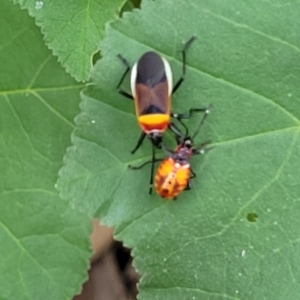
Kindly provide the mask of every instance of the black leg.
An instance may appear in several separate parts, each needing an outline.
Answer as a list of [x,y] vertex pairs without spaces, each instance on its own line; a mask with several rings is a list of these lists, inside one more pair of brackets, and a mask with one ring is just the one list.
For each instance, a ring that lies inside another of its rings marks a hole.
[[116,89],[122,95],[132,100],[133,100],[133,96],[127,92],[121,89],[120,87],[124,80],[127,74],[130,70],[130,66],[124,57],[122,57],[119,53],[117,56],[123,63],[126,67],[126,69],[119,82]]
[[186,191],[190,190],[191,189],[190,180],[188,180],[188,182],[185,188],[183,189]]
[[191,169],[193,168],[190,168],[190,174],[191,172],[190,179],[191,179],[196,177],[196,173]]
[[191,108],[188,112],[188,113],[183,114],[179,114],[171,113],[171,116],[179,120],[180,122],[181,120],[182,119],[188,119],[192,117],[190,116],[192,116],[194,112],[207,112],[208,108],[206,107],[204,108]]
[[207,141],[193,148],[193,155],[196,154],[202,154],[206,153],[214,148],[214,146],[208,147],[204,147],[207,145],[211,143],[211,141]]
[[131,152],[133,154],[137,151],[143,142],[146,136],[146,133],[144,132],[142,132],[137,143],[135,147]]
[[199,125],[198,126],[198,127],[191,138],[193,140],[196,136],[199,133],[200,129],[204,122],[210,112],[211,107],[212,105],[210,104],[205,110],[204,108],[205,112],[201,120]]
[[191,179],[196,177],[196,173],[191,169],[193,168],[190,168],[190,172],[191,174],[187,184],[184,190],[190,190],[191,188]]
[[163,145],[162,144],[162,148],[164,152],[167,157],[171,157],[176,151],[174,151],[170,149]]
[[[177,125],[175,125],[172,121],[170,124],[169,122],[168,128],[174,133],[175,139],[177,143],[177,145],[181,144],[184,136],[180,129],[179,129]],[[179,120],[180,124],[184,127],[185,131],[186,134],[188,130],[185,124],[180,121],[182,120]],[[172,114],[171,115],[172,117]]]
[[[149,160],[145,162],[138,166],[134,166],[130,165],[128,167],[133,170],[138,170],[142,168],[146,165],[152,163],[152,160]],[[154,162],[159,162],[164,160],[164,158],[155,158]]]
[[150,175],[149,190],[149,194],[152,194],[153,186],[154,173],[154,169],[155,163],[161,161],[165,159],[163,158],[156,158],[155,155],[155,148],[153,144],[152,147],[152,156],[151,160],[147,161],[142,164],[138,166],[135,166],[129,165],[129,168],[133,170],[138,170],[145,166],[146,165],[150,163],[151,163],[151,171]]
[[176,91],[180,86],[183,81],[184,81],[186,70],[186,52],[187,50],[195,39],[197,37],[193,36],[185,43],[185,44],[182,50],[182,58],[183,62],[182,69],[182,74],[178,81],[177,81],[172,90],[172,94],[176,92]]
[[[185,131],[185,133],[184,135],[180,134],[177,133],[174,129],[169,127],[174,133],[175,134],[175,138],[178,144],[182,142],[183,138],[188,136],[189,133],[188,130],[187,126],[183,123],[182,119],[190,119],[194,112],[206,112],[204,113],[208,114],[208,108],[191,108],[188,113],[184,114],[179,114],[171,113],[171,117],[173,117],[177,119],[180,124],[181,124]],[[180,132],[180,130],[178,129],[176,130]],[[206,119],[206,116],[205,117]],[[179,140],[179,143],[178,142]]]
[[155,158],[155,148],[153,144],[152,147],[152,159],[151,170],[150,179],[149,192],[150,196],[152,194],[153,186],[153,178],[154,174]]

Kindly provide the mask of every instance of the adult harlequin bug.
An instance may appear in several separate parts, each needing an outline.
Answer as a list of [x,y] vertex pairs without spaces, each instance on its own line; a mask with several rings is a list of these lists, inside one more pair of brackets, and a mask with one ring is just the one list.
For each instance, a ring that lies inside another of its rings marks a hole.
[[173,87],[172,73],[170,65],[166,59],[155,52],[152,51],[144,53],[132,67],[131,76],[131,95],[120,88],[130,68],[129,63],[119,53],[118,57],[125,65],[126,69],[117,86],[118,92],[128,98],[134,100],[137,119],[142,132],[135,147],[131,152],[135,153],[143,142],[146,136],[152,141],[152,163],[150,184],[152,185],[153,181],[155,154],[155,147],[161,148],[162,136],[167,128],[171,129],[178,140],[182,135],[178,127],[171,121],[171,117],[176,117],[181,123],[181,119],[188,118],[196,111],[203,111],[203,109],[191,108],[187,114],[175,114],[171,112],[171,96],[179,87],[185,78],[186,68],[186,51],[195,39],[193,35],[185,44],[182,50],[182,73],[179,79]]
[[164,159],[158,168],[155,177],[155,188],[157,193],[163,198],[172,199],[176,199],[177,195],[181,193],[185,189],[190,189],[190,179],[196,177],[196,173],[192,169],[189,162],[192,155],[198,154],[206,152],[213,148],[204,148],[210,142],[205,142],[197,146],[194,145],[194,139],[198,133],[203,123],[210,111],[210,105],[206,110],[197,129],[191,138],[187,130],[184,138],[180,144],[176,147],[175,151],[164,148],[165,152],[167,152],[169,156],[168,158]]

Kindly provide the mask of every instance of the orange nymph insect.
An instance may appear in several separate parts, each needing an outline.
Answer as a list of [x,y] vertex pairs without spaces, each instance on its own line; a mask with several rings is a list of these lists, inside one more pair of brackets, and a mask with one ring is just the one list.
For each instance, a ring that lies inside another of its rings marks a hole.
[[190,179],[195,177],[196,173],[192,169],[189,162],[191,157],[194,155],[206,152],[212,148],[204,148],[210,142],[205,142],[197,146],[195,146],[193,141],[204,121],[209,113],[210,105],[206,110],[200,123],[197,130],[191,138],[188,134],[188,129],[182,142],[178,145],[174,151],[164,148],[165,152],[170,156],[163,160],[157,170],[155,177],[155,188],[157,193],[163,198],[172,199],[176,199],[177,195],[181,193],[184,189],[190,189]]

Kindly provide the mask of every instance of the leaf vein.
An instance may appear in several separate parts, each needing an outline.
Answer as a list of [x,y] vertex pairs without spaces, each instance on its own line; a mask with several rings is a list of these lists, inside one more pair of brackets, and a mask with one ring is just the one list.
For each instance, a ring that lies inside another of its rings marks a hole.
[[32,92],[33,96],[34,94],[36,98],[48,108],[50,112],[51,112],[68,125],[72,128],[74,129],[75,127],[73,123],[71,122],[65,117],[56,110],[48,103],[37,93],[36,92]]
[[207,9],[203,8],[199,8],[198,6],[194,5],[191,2],[191,4],[196,10],[198,9],[207,14],[208,14],[216,18],[233,25],[240,28],[243,28],[249,31],[257,34],[267,38],[271,40],[282,44],[290,47],[300,53],[300,49],[295,45],[290,43],[287,41],[281,39],[281,38],[267,34],[259,30],[252,28],[248,25],[240,23],[238,23],[223,16],[215,13]]

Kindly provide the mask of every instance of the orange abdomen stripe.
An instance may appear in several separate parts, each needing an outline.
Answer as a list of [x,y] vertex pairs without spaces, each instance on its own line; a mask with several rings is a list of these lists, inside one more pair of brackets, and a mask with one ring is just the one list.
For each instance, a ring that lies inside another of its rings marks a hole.
[[164,114],[150,114],[148,115],[143,115],[139,117],[138,118],[138,122],[141,128],[145,133],[149,133],[154,131],[158,132],[162,132],[166,131],[170,121],[170,115]]

